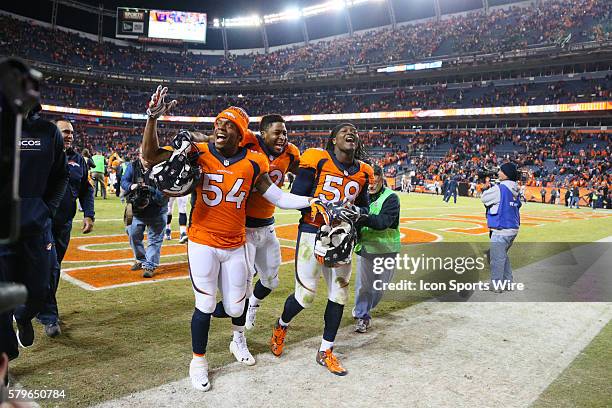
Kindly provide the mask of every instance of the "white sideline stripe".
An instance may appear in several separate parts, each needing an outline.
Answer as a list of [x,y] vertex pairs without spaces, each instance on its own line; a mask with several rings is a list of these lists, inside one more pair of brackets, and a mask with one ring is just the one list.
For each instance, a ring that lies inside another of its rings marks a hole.
[[[82,245],[78,247],[79,250],[91,252],[110,252],[120,250],[131,249],[128,242],[110,242],[106,243],[97,243]],[[110,245],[114,245],[116,244],[127,244],[127,246],[117,248],[103,249],[90,249],[90,247],[95,246]],[[181,244],[177,242],[173,243],[165,243],[161,245],[164,247],[168,247],[185,246],[185,244]]]
[[[62,279],[75,285],[81,288],[90,291],[94,291],[98,289],[84,282],[69,275],[64,273],[61,273],[60,275]],[[62,270],[62,272],[66,271]]]
[[[61,278],[83,289],[91,291],[98,291],[136,285],[163,282],[173,280],[186,279],[190,276],[168,277],[170,278],[155,279],[133,282],[111,285],[103,287],[94,287],[78,279],[73,277],[66,273],[62,273]],[[94,265],[62,269],[61,272],[68,272],[76,270],[91,269],[116,266],[125,266],[132,265],[134,259],[126,259],[130,262],[123,262],[101,265]],[[172,262],[160,264],[160,266],[186,263],[186,261],[179,261],[175,262]],[[293,260],[281,262],[282,265],[293,263]],[[291,246],[281,245],[283,247],[294,249]],[[99,261],[103,263],[108,261]]]
[[128,236],[125,232],[121,234],[117,234],[99,235],[80,235],[72,237],[71,236],[71,241],[77,239],[81,239],[100,238],[119,237],[124,237],[128,238]]
[[[106,259],[102,260],[98,260],[76,261],[62,261],[62,265],[66,264],[87,263],[104,263],[111,262],[111,260]],[[182,256],[186,255],[187,252],[179,254],[171,254],[161,255],[160,258],[168,258]],[[121,259],[113,259],[112,262],[134,262],[134,258],[123,258]],[[69,270],[79,269],[86,268],[84,267],[76,267]],[[68,269],[62,269],[64,271]]]
[[[127,233],[120,233],[122,234],[118,234],[96,235],[82,235],[71,237],[71,240],[80,239],[97,238],[118,237],[122,236],[128,238],[128,237]],[[299,224],[296,222],[292,223],[288,223],[278,224],[279,223],[272,224],[276,227],[281,227],[295,225],[297,226]],[[146,237],[146,232],[145,235]]]

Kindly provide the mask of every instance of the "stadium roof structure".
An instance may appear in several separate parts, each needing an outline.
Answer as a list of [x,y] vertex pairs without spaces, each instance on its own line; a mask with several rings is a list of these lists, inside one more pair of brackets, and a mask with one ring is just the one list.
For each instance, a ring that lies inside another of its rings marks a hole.
[[341,35],[351,34],[357,31],[398,24],[423,19],[440,18],[444,15],[479,10],[487,10],[491,7],[521,2],[516,0],[235,0],[231,2],[183,0],[39,0],[36,8],[27,2],[3,2],[0,9],[56,25],[110,38],[115,37],[116,15],[117,7],[125,7],[203,12],[207,13],[209,25],[206,44],[190,45],[190,48],[216,50],[263,49]]

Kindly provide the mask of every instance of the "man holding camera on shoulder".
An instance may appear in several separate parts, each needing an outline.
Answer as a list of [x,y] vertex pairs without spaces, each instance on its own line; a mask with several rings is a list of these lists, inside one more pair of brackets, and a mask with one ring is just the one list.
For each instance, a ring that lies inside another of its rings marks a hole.
[[482,194],[481,199],[486,208],[487,225],[490,230],[491,246],[490,250],[491,290],[498,294],[502,292],[502,286],[507,290],[511,290],[513,280],[512,271],[508,255],[508,251],[512,245],[519,231],[520,225],[520,212],[521,204],[519,187],[517,183],[519,174],[516,165],[509,163],[503,163],[498,174],[499,183],[493,186],[486,186],[487,188]]
[[[168,199],[159,190],[148,184],[146,174],[148,166],[141,153],[137,159],[129,163],[122,177],[121,186],[126,193],[126,200],[128,204],[126,211],[126,224],[130,242],[136,261],[132,267],[134,271],[142,269],[144,278],[152,278],[155,270],[159,264],[161,248],[163,241],[163,235],[166,225]],[[145,228],[147,229],[147,235],[148,245],[145,252],[143,243]]]

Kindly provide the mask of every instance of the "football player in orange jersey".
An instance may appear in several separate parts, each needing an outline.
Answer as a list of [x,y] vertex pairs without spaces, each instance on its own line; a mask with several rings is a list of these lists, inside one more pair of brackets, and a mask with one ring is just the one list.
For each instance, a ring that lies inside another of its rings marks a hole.
[[[268,174],[269,166],[268,159],[260,153],[238,145],[248,131],[249,117],[242,108],[229,107],[218,115],[214,123],[214,142],[194,144],[199,152],[198,163],[202,171],[202,178],[196,189],[197,197],[188,231],[188,255],[191,279],[196,303],[191,323],[193,357],[190,366],[190,376],[193,388],[204,391],[210,389],[207,361],[205,355],[211,316],[215,308],[217,285],[221,292],[225,311],[232,319],[234,335],[229,348],[238,361],[251,365],[256,363],[248,349],[244,335],[244,324],[246,301],[250,294],[251,271],[245,247],[246,235],[246,201],[252,190],[257,189],[264,198],[280,208],[291,209],[306,208],[318,200],[310,197],[285,193],[273,183]],[[154,165],[169,159],[172,153],[159,147],[156,127],[158,118],[176,105],[176,101],[165,102],[167,89],[160,86],[152,96],[147,112],[148,116],[142,143],[143,155],[147,161]]]
[[[348,299],[348,288],[351,271],[350,257],[344,264],[331,267],[324,266],[315,257],[315,243],[317,232],[323,223],[322,214],[303,210],[299,225],[296,252],[296,279],[295,292],[287,298],[281,317],[276,322],[270,344],[273,355],[280,356],[283,350],[285,337],[289,323],[298,313],[312,304],[321,274],[325,278],[328,289],[328,300],[324,316],[325,324],[321,345],[316,355],[316,361],[336,375],[346,375],[347,373],[333,353],[333,345],[342,317],[344,306]],[[298,174],[291,190],[294,194],[306,196],[312,194],[323,202],[335,202],[347,200],[353,211],[362,214],[367,214],[369,205],[368,184],[373,178],[373,168],[361,160],[366,155],[355,126],[347,122],[337,126],[333,129],[325,149],[307,149],[301,156]]]
[[[277,287],[279,282],[278,275],[281,259],[281,252],[280,243],[276,235],[274,225],[274,205],[265,200],[259,192],[254,192],[248,200],[246,209],[247,245],[249,249],[248,253],[253,257],[252,262],[255,272],[260,276],[249,299],[246,320],[246,329],[253,329],[257,312],[261,301]],[[299,149],[293,144],[288,142],[285,121],[281,115],[273,114],[263,116],[260,122],[260,137],[252,133],[243,139],[242,145],[265,154],[270,164],[269,174],[273,182],[280,187],[284,185],[285,176],[288,172],[297,173],[300,156]]]

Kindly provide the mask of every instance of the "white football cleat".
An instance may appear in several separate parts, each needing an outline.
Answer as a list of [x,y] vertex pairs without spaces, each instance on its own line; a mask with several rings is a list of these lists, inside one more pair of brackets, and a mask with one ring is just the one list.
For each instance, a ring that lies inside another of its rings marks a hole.
[[258,305],[255,306],[249,305],[247,309],[245,327],[248,331],[254,328],[256,319],[256,314],[260,306]]
[[208,364],[206,359],[192,358],[190,365],[189,374],[193,388],[197,390],[204,391],[208,391],[211,387],[208,377]]
[[244,334],[237,339],[232,339],[229,346],[230,350],[236,359],[237,361],[250,366],[255,365],[256,361],[250,352],[247,345],[246,339]]
[[179,243],[182,244],[183,244],[187,242],[188,240],[188,235],[186,233],[182,233],[180,234]]

